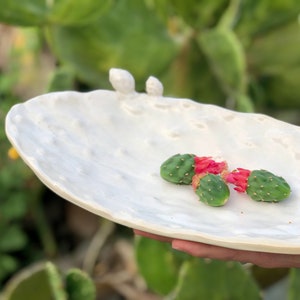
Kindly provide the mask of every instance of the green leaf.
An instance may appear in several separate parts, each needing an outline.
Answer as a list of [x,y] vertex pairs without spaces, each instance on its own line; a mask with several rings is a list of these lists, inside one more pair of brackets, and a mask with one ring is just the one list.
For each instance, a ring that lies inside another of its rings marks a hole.
[[235,26],[236,20],[239,16],[240,0],[230,0],[230,2],[226,9],[224,11],[216,27],[227,29],[231,29]]
[[177,281],[177,277],[180,266],[183,260],[183,257],[179,256],[170,246],[169,244],[146,238],[142,237],[137,237],[136,242],[135,248],[138,267],[149,288],[157,293],[162,295],[166,295],[173,290]]
[[49,1],[41,0],[10,0],[1,2],[0,18],[0,22],[23,26],[37,26],[51,24],[69,25],[76,26],[92,23],[103,14],[111,4],[111,0],[102,0],[101,2],[93,0],[78,1],[70,0],[53,0]]
[[242,112],[254,112],[255,110],[254,105],[252,101],[248,95],[244,94],[238,94],[236,97],[236,103],[235,110]]
[[68,299],[71,300],[92,300],[96,299],[96,289],[94,284],[92,280],[88,275],[88,274],[79,269],[77,269],[73,268],[73,269],[68,270],[65,280],[66,280],[66,290],[68,295]]
[[9,255],[4,254],[0,254],[0,281],[2,281],[5,277],[13,272],[18,268],[18,264],[17,260],[13,257]]
[[213,260],[206,260],[194,258],[185,262],[181,270],[178,285],[176,289],[174,300],[206,299],[215,300],[222,300],[226,299],[235,300],[257,300],[262,299],[260,293],[258,286],[249,273],[242,267],[240,263],[232,262],[225,262]]
[[75,28],[54,26],[49,29],[49,40],[53,48],[59,59],[72,67],[81,79],[96,87],[108,87],[107,76],[108,70],[113,67],[120,67],[128,70],[133,74],[137,81],[142,81],[143,85],[139,88],[144,88],[145,77],[150,74],[157,76],[168,66],[178,51],[178,46],[171,38],[161,20],[155,15],[153,11],[145,6],[144,1],[136,0],[125,0],[116,2],[112,9],[105,14],[95,23],[85,27]]
[[200,48],[196,40],[191,37],[190,39],[186,40],[179,54],[170,67],[160,78],[164,82],[165,90],[165,94],[171,95],[175,95],[178,97],[190,98],[203,103],[211,103],[223,106],[225,105],[226,96],[211,71],[206,58]]
[[269,107],[277,108],[282,109],[299,109],[300,107],[299,95],[300,93],[299,79],[300,75],[300,67],[295,66],[295,68],[286,69],[286,71],[277,76],[273,76],[269,78],[265,78],[262,80],[262,84],[265,89],[265,96]]
[[64,288],[64,283],[60,273],[57,267],[51,262],[47,262],[45,265],[45,270],[47,275],[47,279],[49,283],[50,288],[53,299],[58,300],[67,300],[67,294]]
[[297,67],[300,68],[300,26],[298,21],[294,20],[286,25],[271,31],[264,35],[253,39],[251,45],[247,50],[247,56],[249,63],[249,67],[252,72],[256,74],[260,74],[265,76],[280,75],[284,73],[289,68],[293,68]]
[[290,269],[289,278],[289,285],[288,296],[288,300],[297,300],[299,299],[300,291],[300,269],[298,268],[292,268]]
[[167,11],[170,15],[175,14],[179,16],[189,25],[194,29],[200,29],[214,26],[218,21],[222,14],[224,10],[228,5],[230,1],[228,0],[217,0],[213,1],[199,0],[188,0],[184,1],[180,0],[154,0],[155,5],[162,15]]
[[22,191],[10,191],[6,197],[6,199],[1,200],[0,205],[0,214],[2,219],[9,221],[13,220],[18,219],[24,216],[27,211],[28,198],[27,194]]
[[211,71],[215,76],[226,94],[231,97],[238,93],[243,93],[246,88],[246,61],[243,48],[240,42],[234,32],[230,30],[221,28],[218,28],[210,30],[204,31],[199,34],[197,39],[200,47],[206,56],[211,67]]
[[11,225],[8,227],[6,227],[1,230],[0,235],[0,251],[5,252],[14,251],[22,249],[26,245],[27,241],[27,238],[25,234],[19,226],[15,225]]
[[48,279],[47,274],[44,263],[32,265],[20,271],[14,276],[10,280],[6,285],[3,290],[3,295],[4,299],[9,300],[41,300],[39,299],[48,300],[58,300],[57,298],[53,298]]
[[55,70],[51,79],[48,87],[47,92],[63,91],[70,90],[74,90],[75,80],[75,71],[70,68],[63,66],[64,67],[60,67]]
[[241,3],[239,17],[237,20],[236,30],[239,36],[243,37],[251,37],[259,35],[264,35],[267,31],[272,30],[278,28],[287,23],[293,20],[296,21],[300,12],[300,2],[297,0],[263,0],[265,1],[257,0],[242,0]]
[[49,23],[53,24],[57,24],[70,26],[81,26],[87,24],[93,23],[107,11],[111,6],[112,0],[103,0],[99,1],[91,0],[80,1],[68,0],[56,0],[51,8],[51,12],[49,16]]
[[253,81],[263,89],[266,104],[270,107],[275,108],[300,108],[299,98],[300,88],[298,79],[300,75],[300,58],[299,54],[300,48],[300,28],[299,24],[296,20],[269,32],[261,37],[254,38],[251,45],[247,50],[247,54],[249,63],[249,69],[252,74]]

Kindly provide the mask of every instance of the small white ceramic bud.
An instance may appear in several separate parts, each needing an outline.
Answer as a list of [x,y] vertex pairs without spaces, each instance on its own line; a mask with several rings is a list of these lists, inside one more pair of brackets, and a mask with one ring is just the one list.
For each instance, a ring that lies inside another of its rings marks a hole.
[[162,96],[163,92],[163,86],[161,82],[156,78],[152,76],[150,76],[146,82],[146,92],[151,96]]
[[115,90],[123,94],[130,94],[135,92],[135,81],[133,77],[128,71],[121,69],[116,68],[112,68],[109,72],[109,80]]

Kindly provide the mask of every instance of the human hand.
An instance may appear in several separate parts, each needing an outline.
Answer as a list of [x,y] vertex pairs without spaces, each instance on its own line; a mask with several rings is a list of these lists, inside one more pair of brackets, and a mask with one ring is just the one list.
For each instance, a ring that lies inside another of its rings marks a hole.
[[237,261],[245,263],[251,263],[259,266],[265,268],[288,268],[293,267],[300,268],[300,255],[286,254],[269,253],[253,251],[242,250],[238,250],[196,242],[189,241],[160,236],[138,230],[134,230],[135,234],[161,241],[171,243],[173,249],[187,253],[193,256],[227,261]]

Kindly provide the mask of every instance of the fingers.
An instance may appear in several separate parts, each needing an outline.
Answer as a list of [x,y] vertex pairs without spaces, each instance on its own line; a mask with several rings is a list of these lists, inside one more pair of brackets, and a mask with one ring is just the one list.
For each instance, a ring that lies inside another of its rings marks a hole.
[[193,256],[205,258],[215,259],[227,261],[235,261],[254,264],[264,268],[289,268],[293,267],[298,268],[300,267],[300,255],[280,254],[241,250],[227,248],[196,242],[174,239],[153,234],[134,229],[134,233],[137,235],[140,235],[145,237],[154,239],[159,241],[172,243],[172,247],[177,250],[188,253]]
[[140,230],[134,229],[134,234],[142,236],[153,239],[163,242],[171,242],[172,240],[172,238],[160,236],[161,235],[157,235],[146,232]]
[[172,247],[177,250],[182,251],[194,256],[206,258],[216,259],[230,261],[236,261],[248,263],[252,263],[261,267],[267,268],[300,267],[300,255],[289,255],[272,253],[268,253],[251,251],[239,250],[226,248],[205,244],[194,242],[189,242],[181,240],[173,240]]

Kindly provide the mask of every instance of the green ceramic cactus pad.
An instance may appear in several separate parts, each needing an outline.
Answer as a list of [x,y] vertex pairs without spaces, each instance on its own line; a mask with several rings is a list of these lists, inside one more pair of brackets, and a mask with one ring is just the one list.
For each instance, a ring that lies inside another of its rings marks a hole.
[[199,196],[199,200],[202,202],[211,206],[223,206],[227,201],[229,197],[230,193],[229,189],[227,185],[223,180],[220,175],[210,174],[208,174],[201,178],[198,186],[195,192]]
[[170,182],[178,184],[191,184],[192,180],[192,178],[195,174],[194,169],[194,159],[195,155],[191,154],[176,154],[169,158],[161,165],[160,169],[160,173],[163,179],[164,179]]
[[289,185],[284,178],[277,176],[270,172],[265,170],[255,170],[251,172],[251,173],[248,179],[248,184],[247,193],[253,200],[267,202],[279,202],[287,198],[291,194],[291,190]]

